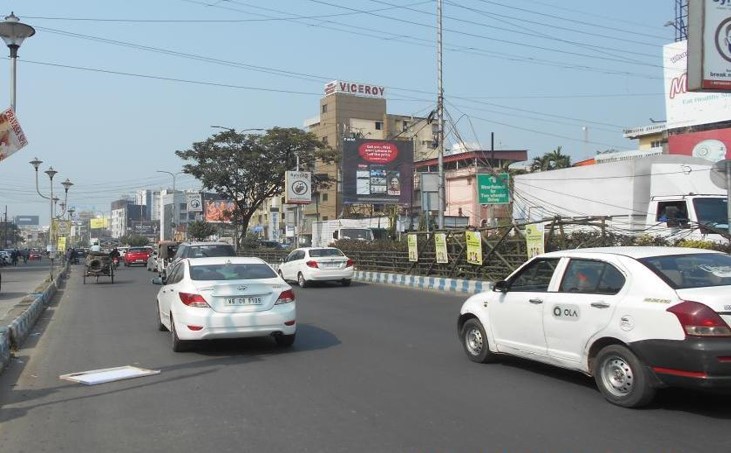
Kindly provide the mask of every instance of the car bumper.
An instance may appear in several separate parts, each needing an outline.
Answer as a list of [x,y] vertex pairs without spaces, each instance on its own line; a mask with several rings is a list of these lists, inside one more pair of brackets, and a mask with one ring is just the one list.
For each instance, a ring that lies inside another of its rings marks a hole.
[[[241,313],[215,313],[211,309],[191,308],[172,313],[178,337],[182,340],[195,340],[254,337],[265,336],[276,334],[293,335],[296,331],[296,310],[294,302],[276,306],[269,310],[263,312]],[[195,330],[190,327],[203,327],[199,330]]]
[[633,343],[632,348],[655,375],[658,384],[662,386],[671,386],[714,389],[719,388],[731,389],[731,338],[707,338],[697,339],[693,338],[679,341],[669,340],[649,340]]
[[351,267],[344,269],[335,269],[331,270],[319,269],[307,269],[304,273],[305,279],[309,281],[329,281],[352,280],[354,273],[353,267]]

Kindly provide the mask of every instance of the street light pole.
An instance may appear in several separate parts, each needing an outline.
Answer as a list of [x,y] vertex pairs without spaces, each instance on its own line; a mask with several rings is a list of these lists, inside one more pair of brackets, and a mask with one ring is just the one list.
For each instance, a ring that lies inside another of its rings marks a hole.
[[11,68],[11,109],[16,112],[16,65],[19,47],[25,39],[35,34],[35,29],[29,25],[21,23],[18,18],[11,11],[11,15],[5,17],[5,21],[0,24],[0,35],[10,50]]
[[52,167],[45,171],[48,176],[50,180],[50,199],[49,197],[50,205],[49,232],[48,234],[49,242],[49,248],[50,270],[49,268],[51,281],[53,281],[53,264],[55,257],[54,249],[55,245],[53,242],[53,233],[54,208],[53,183],[53,178],[57,172]]

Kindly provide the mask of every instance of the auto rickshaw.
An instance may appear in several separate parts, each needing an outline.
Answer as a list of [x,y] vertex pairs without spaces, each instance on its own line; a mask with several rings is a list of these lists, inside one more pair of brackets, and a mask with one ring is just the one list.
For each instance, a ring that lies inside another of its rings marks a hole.
[[159,275],[164,275],[166,269],[169,264],[172,260],[176,253],[178,248],[179,242],[175,241],[162,241],[158,243],[158,251],[156,267]]

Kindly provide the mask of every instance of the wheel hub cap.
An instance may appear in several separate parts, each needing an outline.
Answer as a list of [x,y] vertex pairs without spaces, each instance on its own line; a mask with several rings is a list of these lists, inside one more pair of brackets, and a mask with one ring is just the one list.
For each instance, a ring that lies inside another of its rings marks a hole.
[[616,395],[625,395],[631,391],[634,377],[631,368],[623,359],[615,357],[607,361],[604,368],[603,377],[609,390]]
[[466,344],[468,349],[471,354],[475,355],[479,355],[482,350],[483,346],[483,339],[481,333],[478,329],[471,329],[466,335]]

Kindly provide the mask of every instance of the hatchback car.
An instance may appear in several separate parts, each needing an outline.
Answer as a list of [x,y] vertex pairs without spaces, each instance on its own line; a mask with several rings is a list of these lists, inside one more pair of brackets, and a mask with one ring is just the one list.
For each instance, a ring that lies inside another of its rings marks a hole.
[[287,347],[294,343],[296,332],[296,318],[295,297],[291,287],[279,277],[273,269],[261,259],[252,257],[213,257],[215,258],[182,259],[168,268],[168,277],[157,277],[152,279],[153,284],[163,284],[157,295],[157,325],[160,330],[170,330],[172,340],[172,349],[177,352],[185,350],[193,340],[266,336],[273,336],[278,346]]
[[339,282],[344,286],[350,286],[354,273],[354,261],[346,256],[340,249],[332,247],[307,247],[294,249],[279,266],[279,275],[286,281],[297,281],[300,287],[306,287],[311,282],[323,282],[328,281]]
[[600,391],[609,402],[623,407],[637,407],[650,403],[658,387],[679,386],[712,389],[731,386],[731,256],[707,250],[670,247],[611,247],[553,252],[534,257],[503,281],[495,283],[493,290],[473,295],[462,306],[458,320],[458,333],[468,358],[476,362],[492,362],[504,353],[579,371],[593,377]]
[[125,266],[139,265],[146,266],[150,255],[150,249],[146,247],[129,247],[127,251],[122,258]]

